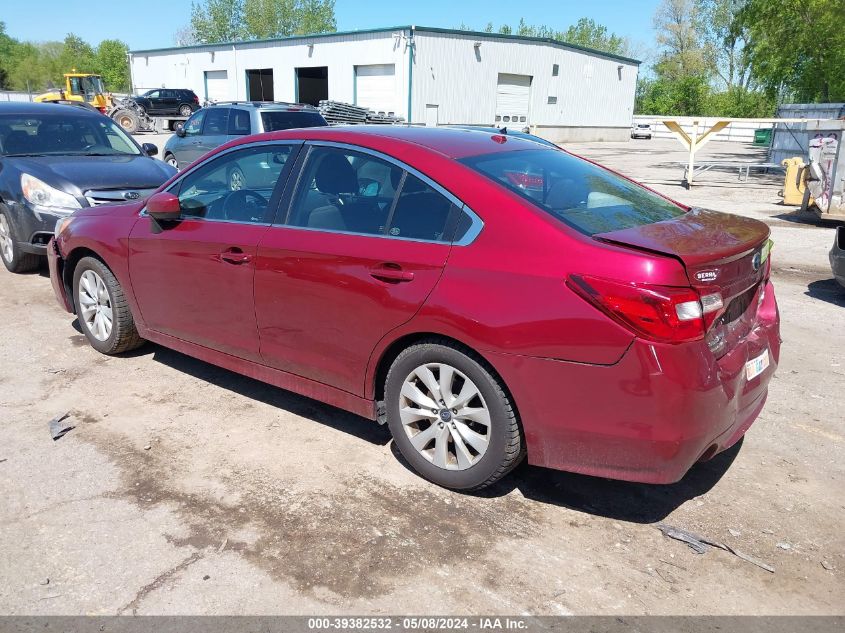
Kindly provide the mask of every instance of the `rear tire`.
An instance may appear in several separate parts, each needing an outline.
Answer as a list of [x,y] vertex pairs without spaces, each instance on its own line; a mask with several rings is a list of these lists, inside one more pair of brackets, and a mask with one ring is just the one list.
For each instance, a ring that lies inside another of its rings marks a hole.
[[78,263],[74,271],[73,288],[73,297],[81,329],[94,349],[104,354],[113,355],[136,349],[145,342],[138,334],[131,311],[121,286],[107,266],[94,257],[84,257]]
[[186,104],[182,104],[179,108],[179,115],[185,117],[189,117],[192,113],[193,111],[190,105]]
[[173,154],[167,153],[164,157],[164,162],[165,162],[173,167],[178,170],[179,169],[177,160]]
[[137,113],[131,110],[125,109],[117,111],[112,117],[115,122],[126,132],[129,134],[134,134],[140,129],[140,119]]
[[0,203],[0,258],[8,271],[17,274],[31,272],[38,269],[41,263],[41,257],[33,254],[22,252],[18,244],[18,240],[8,216],[7,208]]
[[517,466],[525,455],[524,442],[517,414],[504,386],[480,357],[450,341],[436,340],[414,345],[402,351],[390,367],[385,383],[385,403],[387,422],[397,447],[414,470],[429,481],[444,487],[459,490],[477,490],[493,484]]

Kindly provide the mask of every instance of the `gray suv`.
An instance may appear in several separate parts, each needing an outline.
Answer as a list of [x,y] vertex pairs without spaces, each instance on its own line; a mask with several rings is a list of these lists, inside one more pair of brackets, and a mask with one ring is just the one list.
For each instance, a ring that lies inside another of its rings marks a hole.
[[208,106],[195,112],[165,145],[163,155],[164,161],[178,169],[182,169],[210,151],[231,140],[247,135],[296,128],[327,126],[328,124],[316,108],[310,105],[269,102],[219,102]]

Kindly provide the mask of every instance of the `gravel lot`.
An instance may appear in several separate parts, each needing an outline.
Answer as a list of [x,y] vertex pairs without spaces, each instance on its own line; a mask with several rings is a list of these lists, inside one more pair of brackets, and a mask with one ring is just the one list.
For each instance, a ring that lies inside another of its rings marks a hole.
[[[743,185],[733,173],[707,173],[690,192],[678,186],[682,169],[662,164],[685,159],[679,143],[655,140],[571,146],[572,150],[608,164],[682,201],[763,219],[772,226],[774,274],[782,313],[783,356],[765,410],[740,446],[693,470],[678,484],[662,487],[622,483],[522,466],[508,480],[479,496],[462,495],[433,487],[411,473],[393,448],[387,430],[365,420],[152,345],[120,359],[98,355],[55,301],[46,273],[21,276],[0,273],[0,415],[4,437],[0,451],[0,613],[7,614],[460,614],[841,614],[845,613],[845,388],[845,293],[835,286],[826,260],[834,228],[800,218],[777,202],[783,176],[756,176]],[[655,526],[662,521],[725,543],[776,568],[773,574],[717,548],[699,556],[682,543],[665,538]],[[746,146],[713,142],[699,159],[752,159],[758,151]],[[46,422],[67,410],[76,429],[53,443]],[[164,137],[143,136],[143,140],[163,143]]]

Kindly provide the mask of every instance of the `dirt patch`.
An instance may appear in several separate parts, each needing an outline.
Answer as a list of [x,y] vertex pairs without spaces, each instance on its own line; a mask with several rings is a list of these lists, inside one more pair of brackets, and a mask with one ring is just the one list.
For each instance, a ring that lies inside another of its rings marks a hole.
[[[130,445],[123,436],[86,433],[83,437],[105,452],[122,473],[122,485],[109,496],[127,499],[145,509],[162,504],[175,511],[188,530],[188,536],[169,536],[169,543],[199,551],[226,549],[236,552],[277,579],[288,582],[299,590],[312,593],[322,587],[345,599],[375,597],[388,593],[401,576],[452,565],[457,561],[483,565],[485,576],[494,579],[499,575],[496,560],[485,559],[492,542],[507,538],[521,539],[535,536],[539,530],[539,514],[524,500],[513,497],[490,499],[480,506],[478,500],[448,493],[438,494],[424,488],[403,489],[362,476],[351,478],[343,488],[307,496],[290,492],[264,472],[234,471],[221,479],[225,488],[238,491],[239,503],[230,503],[180,489],[177,457],[158,444],[154,453]],[[235,535],[246,531],[255,534],[255,539],[239,540]]]

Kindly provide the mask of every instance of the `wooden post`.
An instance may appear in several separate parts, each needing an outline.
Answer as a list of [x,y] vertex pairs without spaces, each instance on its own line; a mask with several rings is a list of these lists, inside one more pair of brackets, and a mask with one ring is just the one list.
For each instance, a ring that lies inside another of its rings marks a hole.
[[695,152],[697,148],[696,146],[698,138],[698,122],[696,119],[692,124],[692,132],[689,144],[689,161],[687,175],[687,188],[691,187],[693,183],[694,162]]

